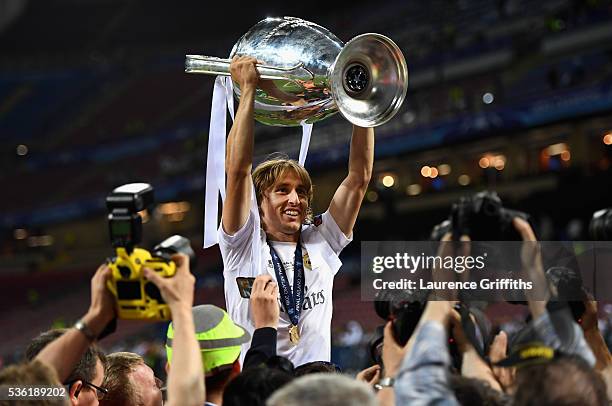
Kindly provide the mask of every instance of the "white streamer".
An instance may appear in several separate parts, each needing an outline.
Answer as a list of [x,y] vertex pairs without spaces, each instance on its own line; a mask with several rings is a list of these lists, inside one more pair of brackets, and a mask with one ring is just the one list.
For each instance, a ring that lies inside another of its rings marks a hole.
[[[218,204],[219,194],[223,202],[226,196],[225,183],[225,166],[227,119],[228,110],[233,121],[235,116],[233,98],[233,83],[230,77],[217,77],[214,84],[209,131],[209,139],[207,157],[204,223],[204,248],[210,247],[218,243],[218,225],[219,221]],[[254,217],[253,242],[252,249],[254,274],[259,274],[259,269],[261,265],[261,248],[259,211],[254,186],[251,195],[251,213]],[[299,164],[304,166],[310,142],[313,124],[301,123],[302,129],[302,136],[299,157]]]

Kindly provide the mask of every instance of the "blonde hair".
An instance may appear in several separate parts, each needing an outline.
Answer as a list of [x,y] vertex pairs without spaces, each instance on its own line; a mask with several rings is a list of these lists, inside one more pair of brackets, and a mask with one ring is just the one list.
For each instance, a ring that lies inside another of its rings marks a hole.
[[312,220],[312,212],[311,205],[313,194],[313,188],[312,181],[309,174],[304,167],[294,160],[283,157],[277,157],[265,161],[259,164],[254,170],[252,175],[256,196],[258,206],[260,206],[263,200],[264,194],[270,187],[274,186],[279,179],[289,170],[293,171],[301,180],[307,192],[307,211],[305,223],[310,223]]
[[102,386],[108,389],[108,393],[98,402],[102,406],[111,405],[115,406],[134,405],[138,404],[140,395],[129,376],[139,365],[145,364],[144,360],[140,355],[129,352],[116,352],[107,356],[107,364],[104,379]]

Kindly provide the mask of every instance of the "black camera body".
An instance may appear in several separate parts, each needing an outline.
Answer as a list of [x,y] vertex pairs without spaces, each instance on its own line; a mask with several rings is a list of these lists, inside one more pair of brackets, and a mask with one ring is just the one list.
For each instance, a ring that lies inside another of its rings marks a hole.
[[454,240],[458,241],[462,235],[468,235],[474,241],[517,241],[522,239],[512,223],[514,217],[519,217],[527,221],[529,217],[526,213],[505,208],[496,192],[489,191],[483,191],[471,196],[463,196],[452,206],[451,213],[448,219],[433,228],[431,235],[431,239],[438,242],[446,233],[451,232]]
[[[391,320],[394,338],[401,347],[405,346],[415,330],[426,307],[430,291],[426,290],[400,290],[396,291],[380,291],[374,303],[375,310],[378,316],[387,321]],[[476,309],[463,306],[466,312],[462,312],[460,305],[456,305],[455,310],[460,313],[462,322],[465,326],[464,318],[469,319],[469,323],[474,331],[473,338],[466,332],[466,336],[475,348],[487,348],[490,329],[485,315]],[[384,336],[384,326],[378,326],[369,344],[370,354],[373,361],[382,366],[382,347]],[[462,361],[461,355],[458,349],[451,328],[448,332],[449,340],[448,344],[453,366],[459,369]],[[475,334],[476,328],[481,336]]]
[[109,212],[108,216],[110,239],[116,255],[107,261],[112,274],[107,286],[116,298],[119,318],[124,319],[167,320],[171,318],[170,309],[163,299],[159,290],[153,283],[146,280],[143,274],[143,267],[151,269],[163,277],[172,277],[176,272],[176,266],[171,259],[172,254],[181,253],[187,254],[192,260],[196,257],[187,238],[177,235],[170,237],[155,247],[152,252],[136,246],[142,241],[142,219],[138,212],[149,208],[154,202],[153,189],[150,184],[140,183],[122,185],[112,191],[105,201]]
[[416,327],[424,310],[429,292],[417,290],[418,291],[403,290],[399,291],[380,291],[377,295],[374,304],[375,310],[378,316],[384,320],[391,320],[395,339],[402,347],[406,344]]
[[[392,327],[394,338],[401,346],[405,346],[416,327],[424,310],[429,291],[414,290],[386,291],[382,290],[377,293],[374,303],[375,312],[383,320],[392,322]],[[382,349],[384,330],[384,325],[377,328],[373,338],[369,341],[370,356],[375,363],[382,365]]]

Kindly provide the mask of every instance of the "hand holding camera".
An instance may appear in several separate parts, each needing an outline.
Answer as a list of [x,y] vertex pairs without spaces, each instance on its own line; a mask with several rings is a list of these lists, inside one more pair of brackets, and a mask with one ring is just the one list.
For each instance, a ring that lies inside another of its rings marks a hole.
[[174,254],[171,258],[176,267],[175,275],[171,278],[165,278],[161,276],[156,272],[149,268],[143,268],[143,274],[145,278],[154,284],[158,288],[162,298],[168,305],[171,309],[183,308],[190,311],[193,305],[194,299],[195,278],[191,273],[189,269],[189,256],[182,254]]
[[111,272],[109,268],[106,264],[102,264],[98,268],[91,281],[91,302],[87,314],[91,316],[93,322],[100,325],[100,328],[95,328],[98,326],[91,326],[98,334],[103,327],[113,320],[116,315],[115,303],[112,294],[107,288],[107,284],[111,276]]
[[392,322],[387,322],[384,329],[384,337],[382,349],[382,359],[384,370],[384,377],[395,377],[398,371],[404,357],[409,351],[409,345],[408,341],[404,347],[396,341]]

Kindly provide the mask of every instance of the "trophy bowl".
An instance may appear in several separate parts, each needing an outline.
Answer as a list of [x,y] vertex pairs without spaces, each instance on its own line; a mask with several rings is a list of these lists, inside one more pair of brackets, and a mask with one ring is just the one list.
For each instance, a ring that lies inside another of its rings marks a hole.
[[[257,67],[261,79],[255,97],[254,118],[263,124],[277,126],[297,126],[303,123],[315,123],[333,115],[339,111],[351,123],[364,127],[374,127],[383,124],[392,118],[399,109],[406,95],[408,74],[405,60],[399,47],[390,39],[380,34],[361,34],[345,44],[327,29],[311,22],[292,17],[263,19],[241,37],[232,49],[229,60],[199,55],[186,55],[185,72],[230,76],[229,67],[232,56],[247,55],[259,60]],[[240,87],[234,82],[234,94],[240,99]]]

